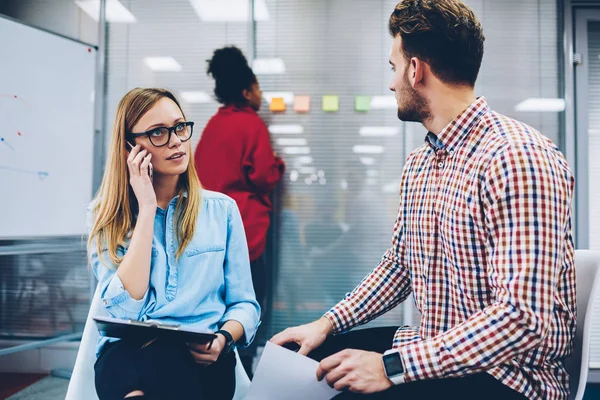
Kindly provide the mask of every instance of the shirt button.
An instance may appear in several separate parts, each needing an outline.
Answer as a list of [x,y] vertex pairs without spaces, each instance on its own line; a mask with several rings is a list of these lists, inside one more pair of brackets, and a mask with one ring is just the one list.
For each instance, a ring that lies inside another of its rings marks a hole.
[[438,167],[441,167],[439,168],[443,167],[443,163],[441,161],[438,165]]
[[103,299],[103,304],[106,305],[108,304],[108,301],[105,299]]
[[450,150],[449,152],[451,155],[454,154],[454,150]]

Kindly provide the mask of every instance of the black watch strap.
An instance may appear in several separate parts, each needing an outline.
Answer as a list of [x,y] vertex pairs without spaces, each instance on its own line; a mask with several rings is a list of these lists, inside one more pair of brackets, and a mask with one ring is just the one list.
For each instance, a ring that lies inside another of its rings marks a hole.
[[230,353],[235,343],[235,342],[232,335],[227,331],[223,329],[221,329],[217,331],[216,330],[215,334],[221,334],[225,337],[226,341],[225,346],[222,351],[221,354],[225,355],[226,354]]

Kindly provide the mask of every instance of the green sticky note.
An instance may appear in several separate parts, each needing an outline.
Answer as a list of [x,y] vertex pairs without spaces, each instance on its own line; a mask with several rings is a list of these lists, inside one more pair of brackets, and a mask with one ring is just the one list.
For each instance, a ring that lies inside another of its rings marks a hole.
[[365,112],[370,110],[370,96],[356,96],[355,99],[355,111]]
[[327,95],[322,97],[322,105],[323,111],[332,112],[338,111],[339,109],[339,97],[336,95]]

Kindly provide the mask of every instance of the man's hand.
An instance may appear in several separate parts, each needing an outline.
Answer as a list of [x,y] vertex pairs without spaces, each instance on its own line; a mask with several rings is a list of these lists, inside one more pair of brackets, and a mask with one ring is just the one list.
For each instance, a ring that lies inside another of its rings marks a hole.
[[217,334],[217,337],[211,342],[203,344],[189,343],[188,344],[189,349],[195,360],[199,364],[205,365],[209,365],[215,362],[219,357],[226,343],[226,338],[221,334]]
[[324,377],[328,385],[338,390],[348,390],[355,393],[366,394],[380,392],[390,388],[393,384],[387,377],[384,370],[382,359],[382,354],[377,353],[351,349],[347,349],[333,355],[322,360],[317,369],[317,378],[320,382]]
[[333,327],[327,318],[323,317],[309,324],[301,325],[296,327],[288,328],[271,338],[270,341],[278,345],[282,345],[294,342],[300,345],[299,354],[306,355],[321,345],[329,335],[333,333]]

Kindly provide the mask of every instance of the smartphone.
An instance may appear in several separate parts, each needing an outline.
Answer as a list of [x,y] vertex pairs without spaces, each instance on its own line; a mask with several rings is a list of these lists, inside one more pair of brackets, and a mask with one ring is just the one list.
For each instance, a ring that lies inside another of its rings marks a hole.
[[[153,167],[151,162],[150,161],[148,168],[148,174],[151,181],[153,178]],[[125,142],[129,145],[129,146],[132,150],[134,147],[134,145],[128,141]]]

